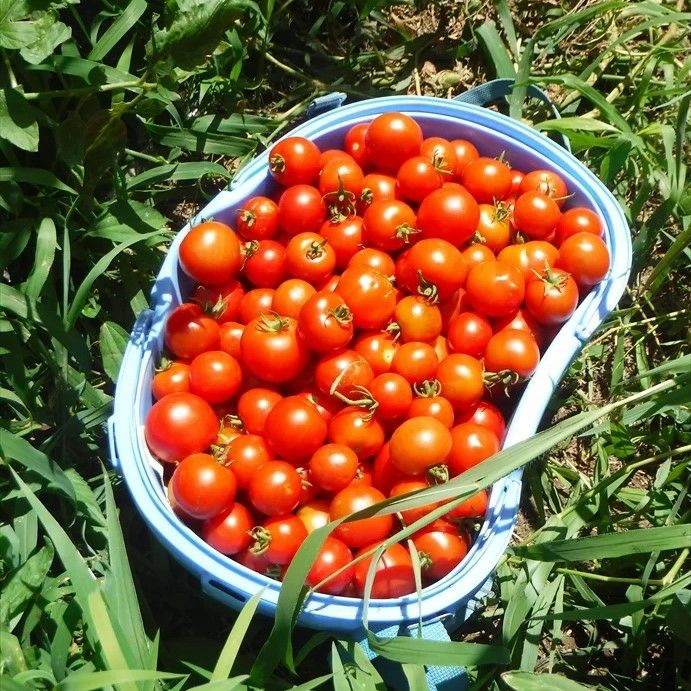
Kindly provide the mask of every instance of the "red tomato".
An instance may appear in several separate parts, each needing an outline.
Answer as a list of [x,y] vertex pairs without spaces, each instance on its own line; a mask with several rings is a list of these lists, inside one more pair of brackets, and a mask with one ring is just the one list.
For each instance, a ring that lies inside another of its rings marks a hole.
[[177,466],[171,478],[171,490],[179,507],[188,515],[194,518],[203,520],[214,516],[231,506],[234,501],[237,489],[236,480],[231,470],[221,464],[211,455],[203,453],[197,453],[186,457]]
[[278,233],[278,207],[274,201],[264,196],[258,196],[248,200],[239,211],[236,224],[238,233],[247,240],[263,240],[272,238]]
[[165,342],[168,349],[176,356],[187,359],[192,359],[204,351],[217,349],[219,341],[219,327],[217,322],[205,314],[199,304],[183,303],[174,309],[169,316],[165,326]]
[[314,532],[313,531],[328,524],[330,520],[329,507],[329,501],[321,499],[315,499],[297,508],[296,516],[303,522],[308,533]]
[[474,357],[460,353],[450,355],[438,364],[436,377],[441,386],[441,394],[449,401],[456,411],[462,411],[477,404],[481,399],[484,393],[484,385],[482,364]]
[[502,318],[494,320],[494,328],[495,332],[505,329],[514,329],[523,330],[531,333],[539,345],[544,337],[543,329],[529,313],[526,309],[522,307],[515,312]]
[[275,292],[272,288],[256,288],[245,293],[240,306],[240,319],[245,325],[254,319],[260,318],[262,314],[269,313],[273,310],[273,300]]
[[430,531],[413,538],[413,542],[418,552],[421,564],[423,578],[429,582],[440,580],[453,571],[461,562],[468,551],[468,545],[462,537],[443,531]]
[[317,232],[325,221],[327,214],[327,208],[318,189],[309,185],[298,184],[285,190],[279,199],[278,208],[278,220],[280,229],[289,236],[293,236],[306,232]]
[[447,140],[439,137],[429,137],[424,140],[421,147],[420,154],[434,164],[435,167],[444,180],[451,180],[455,174],[458,162],[454,145]]
[[479,425],[473,422],[465,422],[451,428],[452,446],[446,461],[451,477],[457,476],[498,452],[500,448],[499,440],[493,431],[487,427]]
[[512,265],[502,261],[481,263],[473,269],[468,276],[465,288],[467,298],[477,311],[483,315],[491,317],[501,317],[513,312],[521,306],[525,292],[525,281],[520,271]]
[[357,216],[350,216],[343,220],[334,222],[330,220],[325,222],[320,229],[320,233],[327,241],[334,251],[336,259],[336,267],[342,269],[346,267],[351,259],[358,251],[362,245],[362,227],[363,221],[361,217]]
[[373,201],[363,214],[363,238],[367,244],[381,249],[391,251],[399,249],[410,242],[410,236],[416,233],[416,218],[414,210],[404,202],[397,200]]
[[486,157],[479,157],[468,164],[464,169],[462,176],[463,185],[478,202],[491,204],[504,199],[508,196],[512,184],[510,168],[500,160]]
[[493,404],[487,401],[482,400],[478,404],[472,411],[468,411],[456,421],[460,423],[471,422],[487,428],[494,432],[500,442],[503,442],[506,431],[506,426],[504,418],[499,409]]
[[328,493],[337,493],[349,485],[355,479],[359,465],[358,457],[354,451],[346,446],[335,444],[327,444],[316,450],[310,460],[309,465],[310,475],[314,483],[321,489]]
[[291,381],[302,371],[309,361],[309,350],[297,337],[295,320],[289,317],[284,317],[263,315],[259,318],[254,319],[245,327],[241,342],[242,360],[249,370],[260,379],[276,383]]
[[395,353],[392,362],[392,371],[403,376],[411,385],[420,384],[425,380],[433,378],[439,362],[437,355],[433,347],[427,343],[417,342],[410,342],[400,346]]
[[276,404],[267,417],[264,431],[264,435],[268,445],[279,457],[292,461],[308,460],[323,443],[327,435],[327,424],[317,410],[314,405],[301,396],[289,396]]
[[413,396],[411,386],[406,379],[400,375],[392,373],[383,373],[374,378],[369,386],[369,390],[378,405],[375,412],[378,418],[382,420],[392,420],[403,416],[407,411],[412,401]]
[[378,375],[390,371],[395,353],[399,346],[391,334],[384,332],[364,332],[354,343],[353,347],[357,353],[363,357],[370,365],[375,375]]
[[242,372],[237,360],[226,352],[216,350],[202,353],[194,358],[190,365],[190,391],[210,403],[220,403],[231,399],[239,390],[242,383]]
[[403,298],[396,306],[394,317],[395,323],[398,327],[402,342],[416,341],[427,342],[434,342],[441,332],[442,328],[442,318],[438,307],[422,297],[410,295]]
[[407,480],[411,479],[410,476],[400,472],[391,464],[390,457],[390,443],[386,442],[380,449],[375,458],[372,470],[372,485],[387,495],[395,484]]
[[410,117],[400,113],[384,113],[373,120],[370,124],[365,135],[366,156],[369,163],[383,172],[395,174],[403,162],[409,158],[418,155],[423,141],[423,135],[420,126]]
[[297,516],[290,514],[269,517],[263,524],[252,529],[251,537],[255,540],[249,550],[256,555],[264,556],[270,563],[282,566],[289,564],[297,551],[307,536],[307,531],[303,523]]
[[448,428],[437,419],[429,417],[420,417],[407,420],[397,427],[391,436],[390,443],[391,464],[402,473],[409,475],[416,475],[424,472],[431,467],[443,463],[451,449],[451,436]]
[[241,262],[240,243],[234,231],[228,226],[222,223],[214,221],[209,221],[200,224],[190,229],[181,242],[179,249],[179,257],[180,265],[184,272],[194,280],[205,285],[217,285],[227,282],[235,276],[240,268]]
[[331,418],[328,429],[328,438],[331,443],[347,446],[355,452],[361,460],[369,458],[376,455],[384,444],[385,438],[384,430],[376,418],[372,418],[367,411],[357,407],[346,407]]
[[299,315],[300,310],[310,297],[316,293],[316,289],[309,283],[301,279],[287,279],[277,287],[273,299],[272,309],[280,315],[297,319]]
[[259,435],[263,434],[267,416],[277,403],[281,401],[283,397],[276,390],[265,388],[251,388],[246,391],[239,397],[237,407],[238,414],[248,434]]
[[290,464],[283,461],[276,461],[272,460],[265,463],[255,470],[248,487],[248,496],[255,509],[267,515],[274,516],[292,511],[298,503],[302,489],[302,481],[296,469]]
[[566,200],[568,192],[565,182],[558,174],[548,170],[535,170],[526,174],[521,182],[520,188],[520,192],[536,191],[542,194],[551,197],[561,207]]
[[[424,480],[405,480],[394,485],[389,494],[389,498],[397,497],[408,493],[426,489],[430,486]],[[399,511],[405,525],[408,526],[427,515],[431,511],[439,506],[439,502],[435,502],[418,507]]]
[[526,281],[533,276],[535,271],[540,272],[544,270],[547,265],[551,268],[556,267],[559,254],[558,250],[549,242],[541,241],[531,241],[521,244],[511,245],[507,247],[498,254],[498,260],[512,265],[519,269],[523,275]]
[[508,371],[513,372],[524,379],[531,376],[537,367],[540,357],[540,352],[536,340],[529,332],[512,329],[504,329],[494,334],[488,344],[485,354],[485,366],[488,372],[500,373]]
[[393,276],[395,273],[395,264],[389,253],[373,248],[364,248],[358,250],[350,259],[348,263],[348,267],[361,267],[373,269],[386,276]]
[[521,194],[516,201],[513,213],[513,222],[518,231],[531,239],[540,240],[548,238],[554,231],[561,215],[558,204],[551,198],[539,192],[532,191]]
[[333,274],[323,281],[317,283],[318,291],[335,293],[341,276],[337,274]]
[[598,236],[588,232],[580,232],[569,237],[560,245],[557,266],[572,275],[577,284],[582,288],[588,289],[603,280],[609,271],[610,263],[610,256],[606,245]]
[[283,280],[286,269],[286,250],[284,246],[272,240],[247,242],[245,260],[242,272],[249,282],[260,288],[274,288]]
[[440,238],[446,240],[456,247],[460,246],[472,236],[477,227],[479,219],[479,207],[474,198],[464,189],[460,188],[445,188],[434,191],[425,198],[420,205],[417,215],[417,226],[420,231],[419,239]]
[[[364,175],[361,168],[352,157],[345,157],[335,158],[325,163],[319,175],[319,190],[329,203],[335,203],[338,208],[342,208],[342,204],[346,202],[353,207],[362,190]],[[340,200],[339,195],[345,195]]]
[[187,364],[180,362],[169,362],[161,369],[156,370],[152,383],[152,392],[155,399],[159,400],[171,393],[189,392],[189,388],[190,370]]
[[449,299],[464,283],[466,276],[466,264],[461,252],[450,243],[442,239],[431,238],[418,241],[406,254],[405,260],[398,264],[396,274],[398,279],[407,290],[412,293],[419,293],[433,300],[436,296],[442,302]]
[[476,147],[469,141],[460,139],[450,141],[456,157],[456,164],[454,170],[455,177],[458,179],[462,179],[463,172],[469,163],[473,161],[479,157],[479,153]]
[[251,540],[249,532],[253,524],[253,519],[251,514],[245,506],[237,502],[230,509],[207,520],[202,527],[202,537],[213,548],[226,555],[233,555],[247,548]]
[[337,293],[320,292],[313,295],[303,306],[298,317],[298,333],[305,343],[315,352],[324,353],[340,349],[346,346],[351,340],[353,336],[353,315],[343,300]]
[[226,322],[220,325],[219,332],[219,350],[227,353],[237,359],[240,357],[240,343],[245,326],[237,322]]
[[314,143],[302,137],[289,137],[282,140],[272,147],[269,157],[269,166],[271,174],[279,183],[287,187],[302,184],[310,184],[315,181],[321,168],[320,151]]
[[270,562],[265,555],[256,555],[246,548],[234,556],[234,560],[251,570],[267,576],[272,566]]
[[479,204],[480,214],[479,221],[476,233],[480,242],[485,245],[495,254],[499,253],[503,248],[510,244],[511,236],[511,230],[509,222],[510,213],[507,208],[505,202],[498,202],[495,204]]
[[351,160],[356,160],[347,153],[339,149],[330,149],[322,152],[320,157],[321,165],[322,169],[326,164],[332,160],[345,158]]
[[241,283],[236,279],[232,279],[226,283],[215,287],[197,286],[191,296],[190,301],[198,303],[206,313],[213,316],[219,324],[238,320],[241,302],[245,292]]
[[587,208],[581,207],[576,207],[565,211],[561,216],[558,222],[556,230],[556,244],[559,246],[569,237],[577,233],[584,232],[589,232],[601,238],[604,231],[602,222],[599,216],[593,211]]
[[288,271],[293,277],[302,279],[314,284],[327,278],[335,270],[336,258],[334,249],[329,245],[327,240],[317,233],[305,232],[294,236],[289,242],[286,249],[286,264]]
[[493,333],[492,326],[488,320],[482,316],[473,312],[467,311],[459,314],[451,319],[447,336],[449,345],[454,352],[467,354],[477,358],[481,358]]
[[375,173],[366,174],[363,180],[363,189],[360,196],[361,208],[365,208],[375,201],[380,200],[392,200],[397,198],[396,182],[396,178],[386,175]]
[[276,459],[266,444],[264,438],[256,434],[241,434],[231,440],[227,449],[227,460],[236,478],[238,487],[245,490],[249,487],[250,483],[256,472],[268,462]]
[[333,416],[344,406],[340,401],[329,395],[321,391],[315,386],[311,386],[299,392],[298,395],[304,398],[313,405],[324,420],[328,424]]
[[298,466],[297,471],[301,479],[301,492],[298,504],[299,507],[314,501],[319,494],[320,490],[313,482],[308,468]]
[[[382,540],[389,535],[393,526],[393,515],[375,516],[342,523],[333,531],[333,535],[352,548],[357,548],[376,541]],[[376,488],[366,485],[348,486],[333,497],[330,506],[330,514],[331,520],[338,520],[354,513],[368,508],[384,500],[385,496]]]
[[397,173],[397,184],[399,196],[419,204],[427,195],[441,187],[444,179],[440,171],[427,156],[416,156],[409,159],[402,164]]
[[520,186],[526,174],[518,170],[514,169],[511,172],[511,187],[509,193],[510,197],[517,197],[520,192]]
[[324,355],[317,363],[315,370],[316,385],[324,394],[332,394],[332,389],[345,396],[352,396],[359,397],[361,388],[367,388],[374,377],[372,369],[367,361],[354,350],[342,350],[336,353]]
[[[347,566],[352,559],[352,552],[341,540],[328,536],[322,545],[307,575],[306,583],[313,588],[340,569]],[[334,595],[340,595],[352,581],[354,568],[350,566],[334,577],[316,591]]]
[[369,126],[368,123],[359,123],[350,128],[346,135],[344,143],[344,149],[356,162],[359,166],[363,167],[367,164],[367,159],[365,141],[366,133]]
[[409,419],[422,416],[435,418],[448,428],[452,428],[454,421],[454,410],[449,400],[439,395],[441,387],[438,381],[434,380],[433,382],[427,382],[420,389],[416,389],[419,396],[412,401],[406,414],[406,418]]
[[468,518],[478,518],[483,517],[486,513],[488,505],[488,498],[486,490],[481,490],[480,492],[460,504],[455,508],[449,511],[445,516],[450,520],[460,520]]
[[486,245],[475,243],[468,246],[462,253],[463,258],[467,268],[467,274],[477,265],[485,262],[494,261],[496,257],[492,251]]
[[[373,599],[386,599],[397,598],[415,592],[415,579],[412,561],[408,550],[398,543],[395,543],[384,551],[377,565],[370,594]],[[355,564],[354,579],[357,593],[361,598],[365,592],[367,576],[372,558],[369,557]],[[356,554],[356,558],[372,549],[375,544],[362,549]]]
[[390,319],[394,311],[396,303],[396,292],[387,277],[377,271],[363,267],[352,267],[345,270],[341,276],[336,290],[343,298],[353,314],[354,326],[361,329],[378,329],[385,325]]
[[548,269],[527,282],[526,290],[525,303],[529,313],[540,323],[552,325],[563,323],[572,315],[578,305],[579,293],[576,283],[569,274],[559,269]]
[[191,393],[171,393],[153,405],[147,415],[145,425],[145,435],[148,446],[152,453],[163,461],[174,462],[193,454],[206,451],[216,438],[218,430],[218,420],[211,406],[201,398]]

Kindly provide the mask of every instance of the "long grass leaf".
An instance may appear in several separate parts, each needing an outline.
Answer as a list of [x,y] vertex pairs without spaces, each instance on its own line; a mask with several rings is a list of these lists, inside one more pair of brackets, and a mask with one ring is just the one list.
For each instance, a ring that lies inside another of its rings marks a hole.
[[115,46],[133,27],[147,8],[147,4],[146,0],[132,0],[122,13],[103,34],[86,58],[100,62]]

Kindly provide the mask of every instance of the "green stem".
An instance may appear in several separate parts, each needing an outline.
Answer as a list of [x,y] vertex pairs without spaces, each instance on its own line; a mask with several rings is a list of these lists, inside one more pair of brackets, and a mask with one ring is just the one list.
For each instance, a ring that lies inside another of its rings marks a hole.
[[645,586],[662,586],[667,585],[663,579],[652,579],[646,580],[638,578],[631,578],[607,576],[595,573],[585,572],[574,569],[564,568],[557,568],[556,571],[561,574],[579,576],[585,579],[593,580],[603,582]]
[[9,58],[5,50],[3,48],[2,52],[3,58],[7,71],[10,81],[10,86],[14,89],[18,88],[18,83],[10,62]]
[[166,159],[160,156],[153,156],[127,148],[124,149],[125,153],[131,157],[160,165],[164,165],[168,163]]
[[118,90],[135,89],[142,89],[145,91],[149,91],[156,87],[156,83],[144,82],[141,80],[131,80],[101,85],[96,85],[58,90],[51,90],[40,92],[31,92],[23,94],[26,100],[36,100],[46,98],[60,98],[76,96],[92,93],[100,93]]
[[690,551],[689,548],[684,548],[680,553],[677,559],[667,574],[663,578],[661,582],[664,586],[668,586],[673,582],[689,554]]

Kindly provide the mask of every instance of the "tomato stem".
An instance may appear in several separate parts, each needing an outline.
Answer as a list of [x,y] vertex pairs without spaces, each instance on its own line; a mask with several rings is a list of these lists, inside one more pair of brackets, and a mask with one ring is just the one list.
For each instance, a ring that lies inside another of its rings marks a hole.
[[277,312],[272,311],[270,316],[263,312],[260,313],[259,322],[256,327],[259,331],[279,333],[289,326],[290,323],[288,318],[281,317]]
[[423,381],[421,385],[415,384],[413,385],[413,389],[418,397],[428,397],[430,398],[439,396],[441,393],[441,383],[436,378]]
[[271,543],[272,537],[269,530],[262,526],[256,526],[247,532],[254,541],[248,550],[255,555],[261,555],[267,551]]
[[439,298],[437,286],[433,283],[427,280],[422,273],[422,271],[418,269],[417,271],[418,283],[417,291],[429,304],[433,305],[439,303]]

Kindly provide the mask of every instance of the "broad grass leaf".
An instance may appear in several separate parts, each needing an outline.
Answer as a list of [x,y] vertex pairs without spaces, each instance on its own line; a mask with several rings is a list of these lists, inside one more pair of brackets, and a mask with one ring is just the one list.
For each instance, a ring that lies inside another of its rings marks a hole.
[[117,324],[110,321],[106,321],[101,325],[99,333],[99,347],[104,371],[114,383],[116,381],[126,346],[129,340],[129,335],[127,331]]
[[150,169],[131,178],[127,182],[127,189],[132,190],[150,185],[161,184],[169,181],[188,180],[200,180],[206,175],[227,179],[231,178],[231,173],[223,166],[214,162],[201,161],[199,162],[187,162],[163,165]]
[[53,687],[53,691],[96,691],[113,686],[120,687],[134,682],[147,681],[154,682],[165,679],[169,680],[181,678],[185,675],[157,671],[155,670],[126,669],[122,670],[112,670],[71,674],[68,678]]
[[72,188],[62,182],[52,172],[39,168],[17,167],[4,167],[0,169],[0,182],[8,181],[28,183],[40,187],[46,187],[69,193],[76,196],[77,192]]
[[25,285],[25,292],[31,299],[36,300],[40,295],[51,270],[57,245],[56,230],[54,222],[51,218],[43,218],[39,226],[36,238],[36,248],[34,265]]
[[585,691],[594,687],[582,685],[561,675],[546,673],[536,673],[524,671],[509,671],[502,674],[501,679],[508,689],[515,691]]
[[[539,651],[543,637],[543,630],[545,622],[534,618],[529,624],[522,639],[522,648],[519,666],[521,670],[532,671],[537,663]],[[560,575],[553,580],[549,582],[539,595],[533,607],[532,612],[536,617],[547,614],[553,606],[558,591],[563,585],[564,577]]]
[[0,137],[20,149],[33,152],[38,151],[39,137],[39,129],[37,119],[37,111],[24,97],[21,92],[16,89],[0,89]]
[[147,129],[159,144],[172,148],[177,147],[200,154],[219,154],[227,156],[243,156],[256,150],[257,142],[246,137],[210,132],[200,132],[189,129],[146,123]]
[[[0,628],[0,650],[2,653],[3,666],[1,679],[4,685],[5,679],[9,679],[9,675],[16,675],[27,670],[27,664],[22,647],[17,637],[4,629]],[[22,685],[18,685],[22,688],[30,688]],[[2,686],[3,690],[6,688]]]
[[514,78],[516,75],[516,70],[496,27],[496,24],[491,20],[486,20],[476,31],[480,44],[491,61],[494,67],[497,78]]
[[332,683],[334,691],[352,691],[349,675],[346,671],[342,660],[340,656],[340,652],[336,641],[332,642],[330,659],[332,672]]
[[103,59],[132,28],[147,9],[147,4],[146,0],[132,0],[122,12],[108,28],[98,40],[87,57],[89,60],[99,61]]
[[415,691],[428,691],[429,689],[427,682],[426,674],[424,666],[420,664],[408,663],[401,663],[402,671],[408,683],[410,689],[415,689]]

